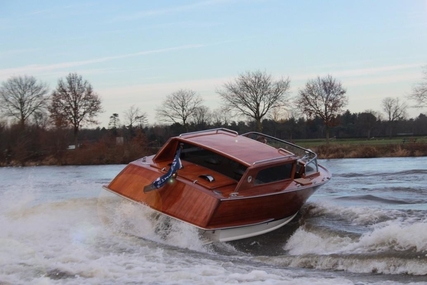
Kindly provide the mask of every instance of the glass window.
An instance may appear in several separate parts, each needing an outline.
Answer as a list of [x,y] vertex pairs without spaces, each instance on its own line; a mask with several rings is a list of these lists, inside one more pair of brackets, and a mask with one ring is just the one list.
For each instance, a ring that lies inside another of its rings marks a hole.
[[255,180],[255,184],[264,184],[287,179],[291,178],[293,164],[291,163],[287,163],[289,164],[280,165],[260,170],[256,176]]
[[201,166],[217,172],[229,177],[235,180],[239,181],[246,170],[245,166],[229,158],[213,152],[209,150],[204,149],[200,147],[185,143],[182,150],[181,155],[181,159]]

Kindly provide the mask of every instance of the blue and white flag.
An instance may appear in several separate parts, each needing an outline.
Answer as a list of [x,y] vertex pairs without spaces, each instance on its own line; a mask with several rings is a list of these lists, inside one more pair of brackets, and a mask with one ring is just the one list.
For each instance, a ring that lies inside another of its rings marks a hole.
[[166,183],[173,175],[176,171],[182,168],[182,163],[180,159],[181,147],[180,147],[177,152],[173,160],[170,168],[168,172],[161,176],[156,179],[151,185],[146,185],[148,186],[144,187],[144,192],[148,192],[152,190],[158,189],[164,186]]

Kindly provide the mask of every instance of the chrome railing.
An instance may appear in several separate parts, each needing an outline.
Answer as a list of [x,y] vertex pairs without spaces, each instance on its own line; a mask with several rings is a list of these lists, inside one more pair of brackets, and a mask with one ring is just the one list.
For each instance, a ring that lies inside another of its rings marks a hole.
[[[241,135],[255,140],[266,142],[269,145],[274,147],[280,151],[285,151],[291,154],[298,156],[300,161],[305,165],[307,170],[307,174],[310,172],[309,169],[313,169],[312,171],[318,172],[317,154],[311,150],[292,143],[263,133],[257,132],[248,132]],[[264,141],[265,137],[266,141]]]
[[191,136],[202,134],[211,133],[217,133],[221,131],[229,133],[234,135],[238,135],[238,132],[225,128],[213,128],[215,129],[210,129],[198,131],[183,133],[178,136],[182,137]]

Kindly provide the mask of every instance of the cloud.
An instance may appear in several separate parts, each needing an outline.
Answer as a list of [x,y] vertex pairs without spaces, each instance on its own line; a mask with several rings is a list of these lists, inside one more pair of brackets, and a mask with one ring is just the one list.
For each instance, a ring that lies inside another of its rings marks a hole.
[[11,76],[16,76],[22,74],[36,74],[42,72],[50,72],[56,70],[68,69],[71,67],[81,66],[104,62],[118,59],[134,57],[143,56],[153,54],[171,52],[180,50],[193,49],[204,47],[206,45],[200,44],[195,44],[191,45],[187,45],[167,48],[152,50],[113,56],[98,58],[89,60],[68,62],[59,63],[55,64],[39,65],[36,64],[13,68],[0,69],[0,81],[8,78]]
[[291,80],[298,82],[306,82],[306,80],[316,79],[318,76],[322,77],[328,74],[348,85],[357,85],[361,84],[365,85],[390,83],[398,81],[407,81],[416,78],[417,73],[420,74],[423,64],[417,63],[410,64],[392,65],[362,68],[355,68],[339,69],[335,67],[317,68],[315,70],[322,69],[328,71],[323,74],[315,73],[301,73],[291,77]]
[[419,62],[415,64],[391,65],[389,66],[376,67],[370,68],[354,69],[342,71],[338,71],[337,74],[340,76],[347,77],[364,76],[371,75],[382,74],[390,72],[394,72],[398,71],[411,69],[415,68],[419,68],[422,66]]
[[114,20],[119,21],[128,21],[135,20],[148,17],[164,15],[174,14],[188,11],[203,7],[207,7],[226,3],[235,2],[235,0],[213,0],[209,1],[196,2],[192,4],[177,6],[173,6],[166,8],[155,9],[142,11],[137,12],[129,15],[121,16],[116,17]]

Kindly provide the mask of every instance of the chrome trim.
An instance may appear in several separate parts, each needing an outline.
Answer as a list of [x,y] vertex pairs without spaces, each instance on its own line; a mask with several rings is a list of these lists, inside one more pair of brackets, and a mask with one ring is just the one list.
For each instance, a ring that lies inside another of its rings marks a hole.
[[[284,144],[292,149],[292,151],[282,147],[276,147],[278,150],[293,153],[301,157],[301,158],[297,160],[299,161],[305,165],[311,164],[313,163],[315,168],[314,172],[318,172],[317,155],[317,154],[309,149],[304,148],[298,145],[292,143],[285,140],[279,139],[275,137],[263,133],[257,132],[248,132],[241,135],[249,138],[254,139],[256,139],[250,136],[264,137],[271,140],[275,142],[278,142]],[[274,145],[275,144],[267,143],[273,147],[275,147]],[[255,163],[259,163],[263,161],[258,161]]]
[[203,130],[199,131],[189,132],[180,134],[179,137],[190,136],[197,135],[205,133],[209,133],[212,132],[217,133],[220,131],[227,132],[233,134],[237,136],[239,134],[236,131],[225,128],[215,128],[213,129]]

